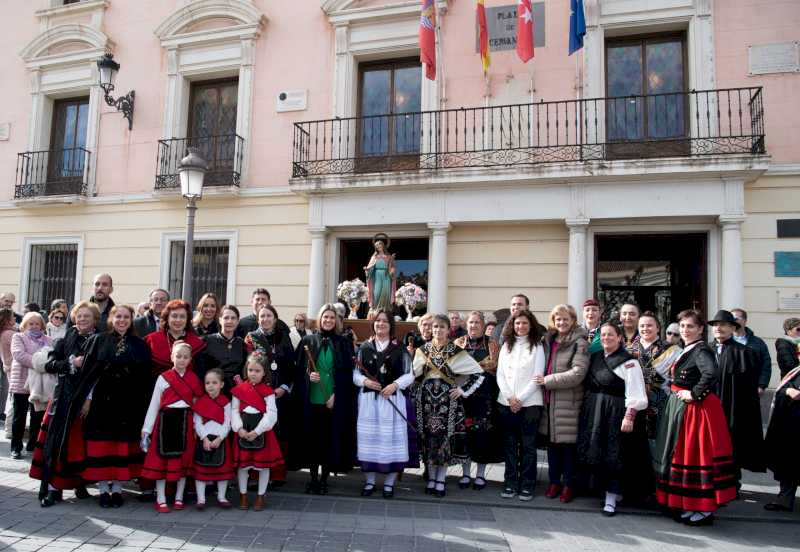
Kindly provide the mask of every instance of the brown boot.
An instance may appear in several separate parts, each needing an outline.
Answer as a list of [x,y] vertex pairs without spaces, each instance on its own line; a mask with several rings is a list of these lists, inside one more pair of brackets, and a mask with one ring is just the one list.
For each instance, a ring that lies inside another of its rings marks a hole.
[[265,495],[257,495],[254,504],[253,510],[256,511],[261,511],[264,509],[265,505]]
[[245,493],[240,493],[239,509],[242,510],[248,510],[249,506],[247,494]]

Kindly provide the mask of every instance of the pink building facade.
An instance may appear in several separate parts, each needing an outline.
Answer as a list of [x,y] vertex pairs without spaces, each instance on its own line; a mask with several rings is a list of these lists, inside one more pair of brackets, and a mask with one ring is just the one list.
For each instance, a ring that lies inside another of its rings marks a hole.
[[[477,52],[474,0],[438,0],[437,81],[428,81],[419,63],[419,0],[142,0],[16,1],[2,35],[0,107],[0,289],[16,292],[19,302],[88,297],[93,273],[111,271],[117,300],[136,304],[156,285],[179,295],[186,209],[177,187],[177,163],[191,144],[211,163],[197,219],[195,291],[214,290],[229,302],[247,306],[252,288],[267,287],[284,319],[333,299],[338,282],[363,275],[372,236],[380,230],[390,234],[404,280],[420,282],[430,293],[429,311],[503,308],[514,291],[528,292],[540,318],[555,304],[599,297],[610,315],[621,301],[635,300],[667,321],[684,307],[748,309],[755,332],[771,340],[781,335],[781,320],[800,311],[800,161],[793,137],[800,128],[797,100],[800,5],[790,0],[585,0],[585,47],[568,56],[570,0],[534,0],[535,59],[523,65],[513,50],[516,0],[488,0],[492,62],[485,76]],[[108,50],[120,65],[112,97],[136,91],[131,124],[104,99],[95,62]]]

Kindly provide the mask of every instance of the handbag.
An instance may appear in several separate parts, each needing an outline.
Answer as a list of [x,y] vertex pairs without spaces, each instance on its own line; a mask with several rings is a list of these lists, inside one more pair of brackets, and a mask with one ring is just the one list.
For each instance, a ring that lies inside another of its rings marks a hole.
[[[195,463],[199,466],[214,468],[221,467],[225,462],[225,445],[224,441],[215,449],[208,451],[203,447],[203,441],[198,439],[196,443],[195,452]],[[214,440],[218,437],[215,435],[208,435],[207,437],[210,442]]]
[[[263,415],[260,413],[250,413],[242,412],[241,417],[243,424],[243,429],[246,431],[253,431],[261,420]],[[255,450],[263,448],[265,445],[265,434],[263,433],[251,441],[238,437],[239,447],[246,450]]]

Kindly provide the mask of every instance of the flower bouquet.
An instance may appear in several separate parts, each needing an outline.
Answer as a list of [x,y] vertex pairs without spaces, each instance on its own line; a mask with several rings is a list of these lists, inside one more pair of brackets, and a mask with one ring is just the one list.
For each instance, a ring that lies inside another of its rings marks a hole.
[[407,313],[407,320],[411,320],[413,311],[419,306],[427,303],[427,293],[419,286],[410,282],[408,282],[402,286],[396,291],[395,296],[396,304],[404,306]]
[[368,290],[366,285],[359,278],[352,280],[347,280],[339,284],[337,288],[337,298],[350,306],[350,312],[349,319],[358,319],[357,312],[363,302],[368,301]]

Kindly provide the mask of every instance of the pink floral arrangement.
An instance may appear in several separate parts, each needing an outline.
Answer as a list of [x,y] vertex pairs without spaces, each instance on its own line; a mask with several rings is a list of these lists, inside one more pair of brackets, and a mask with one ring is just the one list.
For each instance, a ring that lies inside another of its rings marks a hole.
[[350,305],[360,304],[368,300],[368,290],[366,285],[358,278],[344,281],[337,286],[337,298]]
[[400,287],[395,294],[396,303],[401,306],[405,306],[409,309],[413,311],[416,307],[427,303],[427,293],[419,286],[409,282]]

